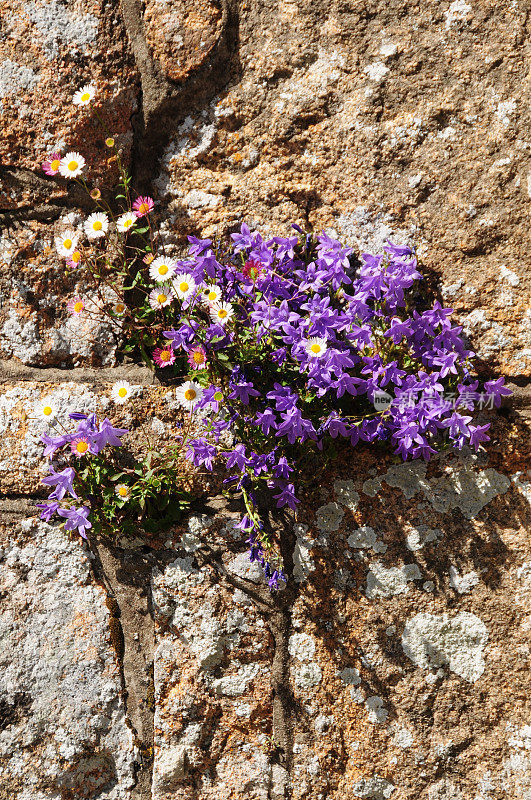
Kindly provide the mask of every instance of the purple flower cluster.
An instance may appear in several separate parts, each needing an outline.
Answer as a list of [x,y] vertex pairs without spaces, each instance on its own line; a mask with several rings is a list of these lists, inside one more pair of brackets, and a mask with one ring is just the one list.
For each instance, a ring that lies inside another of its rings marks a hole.
[[[121,446],[121,437],[129,431],[113,427],[108,417],[98,424],[95,414],[87,414],[76,412],[68,415],[79,424],[74,432],[65,432],[56,436],[42,434],[41,439],[45,445],[44,456],[49,457],[65,456],[69,449],[76,456],[87,454],[97,455],[106,445]],[[83,502],[74,488],[77,472],[69,465],[58,472],[50,460],[49,473],[41,482],[48,486],[54,487],[46,502],[37,504],[41,512],[40,518],[48,522],[56,513],[65,519],[65,530],[76,530],[86,540],[86,530],[93,526],[88,517],[91,509],[86,505],[75,505],[68,499]]]
[[[462,328],[449,320],[453,310],[436,303],[424,310],[413,307],[413,286],[422,279],[413,250],[387,242],[381,255],[363,255],[360,269],[351,266],[352,251],[328,235],[264,239],[243,224],[240,232],[232,235],[233,247],[223,252],[210,241],[190,237],[189,258],[179,262],[179,269],[192,275],[198,292],[182,302],[179,324],[164,334],[173,349],[205,348],[210,382],[198,406],[212,411],[203,436],[189,442],[188,459],[211,470],[216,456],[221,454],[235,489],[248,489],[265,480],[278,505],[295,509],[298,502],[292,477],[298,448],[306,442],[322,449],[326,438],[343,437],[351,443],[386,441],[400,457],[430,459],[444,444],[460,449],[467,444],[477,450],[487,436],[488,425],[474,425],[469,411],[479,396],[478,383],[469,373],[472,354],[461,336]],[[198,297],[210,283],[221,288],[223,302],[230,305],[235,312],[226,326],[212,321]],[[485,385],[499,406],[501,396],[509,394],[501,378]],[[251,557],[256,560],[261,533],[249,516]],[[223,446],[223,433],[229,429],[235,440],[229,449]],[[215,406],[212,397],[218,388],[224,394],[225,402]],[[455,404],[443,398],[449,388],[458,396]],[[390,400],[383,409],[376,402],[383,392]]]

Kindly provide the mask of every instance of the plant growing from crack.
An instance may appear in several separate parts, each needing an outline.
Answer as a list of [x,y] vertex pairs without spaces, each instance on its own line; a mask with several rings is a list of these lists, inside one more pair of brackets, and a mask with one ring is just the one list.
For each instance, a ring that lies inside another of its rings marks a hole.
[[[262,523],[258,498],[262,489],[270,492],[278,507],[298,508],[297,487],[319,458],[321,469],[334,457],[338,436],[356,446],[360,441],[391,448],[401,459],[428,459],[445,448],[479,447],[488,440],[488,424],[473,424],[474,406],[498,405],[507,393],[503,377],[482,387],[472,373],[472,352],[451,320],[452,309],[416,300],[417,286],[422,277],[413,248],[386,243],[380,255],[364,254],[358,263],[352,251],[327,233],[308,234],[295,224],[291,236],[266,239],[243,223],[230,240],[189,237],[189,247],[184,259],[168,254],[151,221],[153,200],[144,196],[132,201],[131,180],[116,153],[121,179],[116,201],[123,204],[117,216],[84,181],[84,158],[78,153],[50,157],[45,168],[81,181],[99,207],[82,225],[91,247],[78,251],[79,232],[66,231],[56,245],[73,269],[85,265],[97,283],[122,296],[106,313],[122,319],[123,352],[139,350],[143,359],[181,382],[183,368],[189,372],[174,393],[177,400],[194,422],[180,438],[181,451],[195,467],[210,470],[221,463],[228,473],[225,483],[241,495],[246,512],[237,526],[247,538],[251,560],[260,562],[270,587],[278,590],[286,581],[282,560],[282,541]],[[83,312],[83,300],[73,298],[72,313]],[[80,94],[92,101],[93,87],[84,87]],[[101,514],[108,514],[106,503],[117,504],[105,494]],[[119,289],[119,279],[130,283]]]

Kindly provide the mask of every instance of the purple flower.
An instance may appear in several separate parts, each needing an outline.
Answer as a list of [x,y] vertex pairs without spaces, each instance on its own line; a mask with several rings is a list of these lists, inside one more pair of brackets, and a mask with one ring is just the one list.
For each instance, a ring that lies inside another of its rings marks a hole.
[[43,503],[37,503],[36,507],[42,510],[41,511],[40,518],[48,522],[51,518],[57,511],[60,504],[57,502],[47,502]]
[[485,392],[488,396],[492,396],[494,404],[497,408],[501,406],[501,398],[504,396],[508,396],[512,394],[511,390],[504,386],[505,378],[501,377],[496,380],[487,381],[484,386]]
[[58,514],[66,519],[65,530],[73,530],[77,529],[82,538],[87,539],[85,531],[91,528],[92,524],[87,517],[91,510],[88,507],[84,506],[79,509],[74,507],[63,509],[65,508],[58,508]]
[[100,451],[105,445],[109,444],[112,446],[122,446],[121,437],[128,433],[128,429],[124,429],[114,428],[108,418],[105,418],[99,427],[99,432],[93,435],[93,440],[97,445]]
[[217,450],[215,446],[210,444],[204,437],[189,441],[186,456],[196,467],[204,464],[209,471],[212,471],[213,467],[213,461],[217,454]]
[[475,448],[476,453],[479,448],[481,442],[485,441],[489,441],[490,439],[486,432],[490,427],[490,423],[480,426],[469,426],[469,437],[470,445]]
[[54,454],[56,450],[60,448],[72,440],[73,436],[68,434],[55,437],[51,437],[44,433],[40,437],[45,445],[44,454],[43,452],[44,457],[48,457]]
[[50,468],[52,474],[42,479],[42,483],[49,486],[56,486],[55,490],[49,495],[49,499],[61,501],[67,492],[74,498],[77,499],[78,497],[73,487],[73,482],[76,476],[76,473],[74,469],[70,467],[65,469],[60,472],[56,472],[52,465]]
[[277,499],[277,507],[280,508],[284,506],[284,505],[288,505],[292,510],[296,510],[296,505],[300,502],[295,495],[295,489],[293,484],[289,483],[282,488],[279,493],[273,496],[276,501]]

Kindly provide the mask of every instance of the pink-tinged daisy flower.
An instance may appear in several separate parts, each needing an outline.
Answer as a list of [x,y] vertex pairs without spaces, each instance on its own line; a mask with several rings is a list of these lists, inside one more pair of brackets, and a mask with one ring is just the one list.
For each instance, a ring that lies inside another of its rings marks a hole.
[[176,389],[176,400],[181,406],[191,411],[199,400],[203,397],[203,390],[199,384],[194,381],[187,381]]
[[72,253],[72,254],[69,261],[67,261],[67,265],[73,268],[77,268],[80,264],[82,259],[82,255],[80,251],[76,250]]
[[131,495],[131,491],[129,487],[125,484],[118,484],[115,489],[115,493],[119,499],[125,502],[129,499]]
[[255,282],[260,275],[263,274],[264,270],[261,264],[257,261],[253,259],[248,259],[250,260],[246,261],[242,269],[242,272],[244,276],[254,282]]
[[229,303],[223,303],[215,302],[210,307],[210,315],[213,322],[218,324],[225,325],[230,319],[233,316],[234,312],[233,306]]
[[42,169],[46,174],[51,176],[55,175],[59,172],[61,157],[60,153],[52,152],[42,164]]
[[74,316],[81,314],[85,307],[84,301],[79,297],[75,297],[68,302],[67,307],[68,311]]
[[102,212],[94,212],[86,220],[83,227],[88,238],[92,240],[105,236],[109,224],[109,220],[106,214]]
[[148,196],[141,196],[135,200],[132,207],[138,217],[141,217],[148,214],[153,210],[154,206],[154,202],[152,198]]
[[205,367],[207,359],[206,358],[206,352],[203,347],[195,347],[190,350],[187,357],[188,364],[194,369],[202,369]]
[[173,299],[173,295],[171,291],[165,288],[153,289],[149,296],[149,303],[152,309],[159,309],[169,305]]
[[77,437],[72,441],[71,446],[71,450],[73,454],[77,457],[81,457],[85,455],[91,451],[91,444],[86,438],[82,437]]
[[88,84],[77,90],[73,96],[73,103],[78,106],[82,106],[87,105],[91,102],[95,95],[95,88],[93,84]]
[[181,273],[176,275],[172,283],[175,293],[179,299],[186,299],[194,293],[196,289],[196,283],[192,276],[186,273]]
[[176,264],[172,261],[163,257],[159,257],[150,262],[149,274],[152,279],[159,283],[169,280],[175,273],[176,269]]
[[154,261],[155,257],[153,253],[149,253],[143,258],[143,262],[147,265],[149,265]]
[[175,355],[172,349],[167,347],[167,348],[156,348],[153,354],[153,359],[156,364],[160,367],[164,367],[172,365],[175,361]]
[[63,257],[71,257],[78,243],[78,236],[74,230],[67,230],[61,235],[55,237],[55,244],[58,254]]
[[221,298],[222,294],[220,287],[214,284],[203,287],[202,292],[202,300],[204,304],[209,306],[216,302],[221,302]]
[[126,212],[119,217],[116,221],[117,228],[119,232],[124,233],[130,230],[130,228],[134,226],[137,218],[136,214],[133,212]]
[[74,178],[81,174],[86,162],[83,156],[76,152],[69,152],[60,160],[59,173],[66,178]]
[[315,337],[306,341],[305,347],[307,354],[311,357],[320,357],[326,352],[327,348],[327,343],[326,339]]

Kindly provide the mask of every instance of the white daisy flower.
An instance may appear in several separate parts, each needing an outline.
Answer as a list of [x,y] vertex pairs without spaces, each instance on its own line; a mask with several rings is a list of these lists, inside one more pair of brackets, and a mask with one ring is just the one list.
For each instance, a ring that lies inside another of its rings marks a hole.
[[115,403],[119,404],[123,404],[130,398],[131,392],[131,385],[126,381],[118,381],[112,386],[111,391],[111,397]]
[[130,498],[131,494],[130,488],[124,484],[118,484],[115,489],[115,493],[120,500],[126,501]]
[[214,302],[210,307],[210,315],[213,322],[223,325],[227,323],[234,313],[234,307],[229,303]]
[[112,310],[114,314],[118,316],[122,316],[126,311],[127,309],[126,305],[123,302],[119,301],[113,305]]
[[310,357],[320,357],[326,352],[327,348],[327,343],[326,339],[314,337],[307,340],[305,344],[305,348],[307,353]]
[[181,299],[186,299],[196,291],[196,283],[192,276],[186,273],[181,273],[176,275],[172,283],[175,294]]
[[157,282],[163,282],[168,280],[176,273],[176,264],[170,260],[162,257],[158,257],[151,262],[149,272],[150,277]]
[[58,254],[66,258],[71,256],[75,250],[79,239],[78,235],[75,231],[68,229],[61,235],[55,237],[55,244]]
[[68,152],[60,161],[59,172],[63,177],[70,178],[74,178],[81,174],[86,162],[83,156],[76,152]]
[[58,408],[56,404],[51,397],[46,397],[40,401],[36,407],[35,411],[39,419],[50,421],[56,417]]
[[149,303],[152,309],[158,309],[167,306],[171,303],[173,299],[173,295],[171,291],[167,287],[157,288],[152,291],[149,296]]
[[91,102],[95,95],[95,88],[93,84],[87,84],[75,92],[73,96],[73,102],[75,105],[82,106],[87,105]]
[[216,285],[208,285],[202,288],[202,300],[205,305],[210,305],[216,302],[221,302],[221,295],[222,295],[220,287]]
[[84,224],[84,229],[86,234],[89,239],[96,239],[105,236],[109,224],[109,220],[106,214],[101,212],[95,212],[88,217]]
[[133,212],[128,212],[121,215],[116,221],[118,231],[123,233],[127,232],[130,228],[134,226],[135,221],[137,220],[137,215]]
[[199,384],[194,381],[187,381],[176,389],[176,400],[181,406],[189,410],[192,410],[197,402],[203,397],[203,390]]

